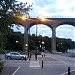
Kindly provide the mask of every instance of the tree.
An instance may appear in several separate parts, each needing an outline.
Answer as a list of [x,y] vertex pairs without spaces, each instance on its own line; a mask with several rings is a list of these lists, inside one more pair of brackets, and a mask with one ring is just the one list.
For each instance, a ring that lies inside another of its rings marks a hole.
[[12,32],[9,37],[7,34],[7,36],[6,49],[9,50],[22,50],[23,48],[23,39],[22,35],[24,35],[19,32]]
[[21,3],[23,2],[19,3],[15,0],[0,0],[0,32],[2,29],[2,33],[4,30],[3,30],[5,27],[5,31],[7,27],[8,29],[8,26],[12,24],[14,20],[15,17],[18,16],[29,16],[29,10],[30,10],[32,5],[28,5],[27,7],[27,2],[25,3]]
[[74,49],[75,47],[75,42],[70,39],[61,38],[57,38],[57,43],[56,48],[57,46],[57,51],[60,51],[65,52],[69,49]]
[[[3,40],[4,35],[8,33],[9,31],[9,27],[13,26],[12,23],[15,22],[15,24],[17,20],[18,21],[17,17],[15,16],[21,16],[26,15],[24,16],[29,16],[29,10],[30,10],[32,5],[28,5],[27,7],[27,2],[25,3],[21,3],[23,2],[19,3],[15,0],[0,0],[0,32],[1,42],[1,46],[2,48],[2,43],[4,43]],[[16,20],[15,21],[15,19],[16,19]]]
[[51,51],[51,38],[50,38],[47,36],[44,37],[45,43],[45,49]]
[[31,39],[29,42],[29,49],[33,50],[37,50],[36,49],[35,41]]

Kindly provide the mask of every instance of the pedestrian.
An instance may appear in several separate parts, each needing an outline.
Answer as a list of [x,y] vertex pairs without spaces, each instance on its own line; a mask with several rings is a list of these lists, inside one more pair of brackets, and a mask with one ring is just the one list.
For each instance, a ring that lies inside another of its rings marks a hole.
[[37,53],[35,53],[35,58],[37,61]]
[[26,57],[25,55],[25,62],[27,58]]
[[31,58],[31,53],[29,59],[30,61]]

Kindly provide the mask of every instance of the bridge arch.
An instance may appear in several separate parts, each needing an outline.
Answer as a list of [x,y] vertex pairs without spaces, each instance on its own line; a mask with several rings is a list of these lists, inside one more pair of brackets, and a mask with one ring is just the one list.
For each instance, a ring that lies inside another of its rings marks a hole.
[[42,24],[47,26],[52,29],[52,27],[49,23],[43,22],[45,23],[41,22],[35,22],[37,21],[30,23],[30,26],[29,24],[28,29],[35,25]]
[[[33,28],[31,27],[36,26],[40,27],[41,26],[51,29],[51,27],[47,25],[43,24],[36,24],[29,26],[29,28],[27,29]],[[43,30],[45,28],[40,29]],[[39,29],[38,30],[39,32]]]
[[[71,39],[72,41],[74,41],[74,31],[75,31],[75,26],[74,25],[70,25],[70,24],[63,24],[63,25],[60,25],[56,28],[56,36],[57,38],[66,38],[66,39]],[[56,49],[58,50],[59,49],[60,51],[63,51],[63,44],[65,46],[66,43],[63,41],[62,40],[59,41],[58,39],[56,43]],[[65,50],[64,51],[67,51],[69,49],[68,47],[65,47]],[[57,32],[59,32],[57,33]],[[72,33],[70,34],[70,33]],[[61,32],[61,33],[60,33]],[[65,34],[66,34],[66,35]],[[73,39],[73,40],[72,39]]]
[[52,51],[53,53],[56,52],[56,28],[61,25],[68,24],[75,26],[75,19],[73,18],[47,18],[47,21],[44,22],[36,18],[31,18],[28,20],[29,19],[19,22],[24,26],[25,30],[25,33],[24,31],[25,35],[24,38],[25,36],[25,41],[24,45],[29,44],[27,43],[28,39],[27,40],[28,36],[28,29],[32,26],[38,24],[44,24],[48,26],[52,29]]
[[60,25],[59,23],[57,27],[61,25],[65,25],[65,24],[74,26],[75,28],[75,22],[61,22]]
[[[49,45],[44,38],[42,40],[39,38],[40,35],[43,35],[40,37],[49,36],[51,38],[52,37],[52,31],[51,28],[46,25],[43,24],[37,24],[37,25],[34,25],[30,27],[30,34],[35,34],[35,36],[38,36],[39,39],[37,39],[38,41],[35,43],[36,47],[38,47],[38,49],[42,49],[40,47],[42,45],[42,41],[44,41],[44,46],[47,49],[51,50],[51,41],[49,41]],[[39,44],[39,41],[40,41],[40,44]],[[32,30],[31,28],[33,28]],[[48,44],[48,46],[46,46]],[[34,31],[32,32],[32,31]],[[37,31],[37,33],[36,32]],[[36,44],[36,43],[38,43]],[[37,29],[37,30],[36,29]],[[49,39],[50,40],[50,39]]]

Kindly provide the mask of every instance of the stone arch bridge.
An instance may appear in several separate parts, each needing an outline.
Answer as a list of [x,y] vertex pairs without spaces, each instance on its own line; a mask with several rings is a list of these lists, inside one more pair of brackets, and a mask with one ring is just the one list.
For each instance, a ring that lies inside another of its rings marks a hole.
[[61,25],[65,24],[69,24],[70,25],[75,26],[75,18],[46,18],[44,19],[40,18],[42,19],[38,18],[24,18],[26,19],[21,19],[19,20],[19,24],[20,24],[25,28],[24,35],[24,48],[22,49],[27,50],[28,50],[28,30],[31,26],[39,24],[43,24],[46,25],[51,28],[52,32],[51,46],[51,50],[53,54],[54,53],[56,52],[56,28]]

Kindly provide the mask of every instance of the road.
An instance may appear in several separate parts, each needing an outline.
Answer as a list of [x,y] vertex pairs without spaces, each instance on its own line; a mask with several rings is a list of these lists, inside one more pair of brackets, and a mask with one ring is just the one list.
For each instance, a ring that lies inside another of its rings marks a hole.
[[[73,72],[70,74],[73,75],[75,74],[75,71],[72,70],[75,70],[75,58],[73,57],[68,57],[67,55],[61,54],[51,54],[47,53],[45,57],[43,59],[44,65],[43,63],[43,68],[41,68],[42,64],[41,62],[42,58],[40,54],[38,57],[38,61],[35,60],[34,56],[32,56],[31,60],[23,61],[25,60],[5,60],[4,68],[5,67],[7,67],[12,68],[13,72],[10,72],[13,74],[8,74],[8,73],[4,75],[67,75],[67,71],[69,66],[70,68]],[[14,72],[13,67],[16,68]],[[1,75],[3,75],[2,73]]]

